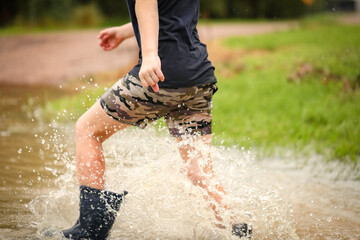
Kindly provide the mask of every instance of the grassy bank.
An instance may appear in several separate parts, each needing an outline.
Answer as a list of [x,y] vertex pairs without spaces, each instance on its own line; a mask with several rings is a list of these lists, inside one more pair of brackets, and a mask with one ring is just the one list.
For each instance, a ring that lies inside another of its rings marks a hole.
[[[220,91],[216,94],[214,112],[215,132],[222,133],[229,142],[235,142],[242,146],[254,146],[270,152],[274,149],[280,147],[295,149],[302,153],[306,149],[326,155],[333,159],[338,158],[342,159],[349,158],[356,162],[360,155],[360,46],[360,26],[344,26],[333,24],[331,26],[309,21],[296,30],[253,37],[227,39],[221,43],[233,55],[224,63],[220,64],[218,71]],[[222,70],[227,76],[223,77]]]
[[[219,91],[214,95],[214,131],[218,138],[214,141],[219,144],[225,139],[225,144],[256,148],[270,154],[275,149],[290,149],[303,154],[307,150],[325,155],[332,159],[350,159],[355,162],[360,158],[360,126],[360,26],[344,26],[328,22],[307,20],[301,23],[299,28],[290,31],[251,37],[234,37],[209,45],[210,55],[217,69]],[[48,115],[65,109],[78,115],[94,102],[95,98],[104,92],[104,84],[100,87],[94,87],[93,81],[80,93],[66,99],[61,99],[48,103],[45,108]],[[101,85],[102,76],[94,76],[95,80]],[[79,91],[83,83],[78,83]]]

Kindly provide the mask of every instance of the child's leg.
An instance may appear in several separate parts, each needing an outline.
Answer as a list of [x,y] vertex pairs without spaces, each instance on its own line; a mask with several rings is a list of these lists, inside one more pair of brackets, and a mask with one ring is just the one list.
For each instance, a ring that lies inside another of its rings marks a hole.
[[[216,177],[214,173],[210,154],[212,137],[211,132],[211,128],[212,116],[211,112],[212,106],[212,95],[216,92],[217,88],[215,84],[207,84],[183,89],[177,89],[178,92],[184,92],[183,96],[173,99],[178,101],[175,108],[165,116],[165,120],[171,135],[177,138],[180,153],[187,167],[187,175],[194,184],[205,189],[210,197],[214,199],[217,203],[221,204],[225,192],[221,184],[216,182]],[[212,209],[217,213],[216,205],[212,205]]]
[[113,224],[116,217],[116,213],[119,209],[122,201],[127,192],[120,194],[108,191],[104,191],[104,183],[105,163],[102,148],[102,143],[114,133],[119,130],[126,128],[129,125],[123,124],[113,119],[102,109],[99,100],[84,114],[78,120],[75,127],[76,135],[76,170],[78,181],[80,185],[80,215],[74,226],[68,229],[60,231],[51,229],[45,230],[43,233],[44,236],[53,237],[64,239],[106,239]]
[[113,119],[108,115],[105,112],[98,101],[85,113],[77,121],[75,129],[76,133],[76,169],[78,181],[80,185],[91,187],[98,189],[104,189],[104,182],[105,162],[102,147],[102,143],[114,133],[129,126]]
[[[223,199],[223,195],[226,193],[221,184],[216,178],[211,159],[211,141],[212,137],[211,134],[206,134],[193,141],[194,138],[186,139],[179,137],[177,138],[180,153],[186,164],[187,168],[187,174],[189,178],[193,183],[205,189],[210,197],[212,197],[220,206],[220,208],[229,209],[222,201]],[[241,238],[246,237],[246,239],[251,239],[252,227],[249,223],[234,223],[231,219],[231,230],[232,234]],[[211,204],[211,207],[215,214],[216,219],[221,222],[224,221],[216,204]],[[220,228],[225,228],[224,223],[215,224]]]
[[[206,190],[209,196],[213,198],[217,203],[222,204],[223,195],[225,194],[225,190],[223,188],[221,184],[216,178],[213,168],[211,157],[211,146],[212,134],[207,134],[200,137],[196,140],[190,139],[177,138],[179,145],[179,150],[182,157],[186,164],[187,168],[187,175],[194,185],[200,186]],[[217,213],[215,206],[212,206],[213,210]],[[217,216],[220,221],[221,218]]]

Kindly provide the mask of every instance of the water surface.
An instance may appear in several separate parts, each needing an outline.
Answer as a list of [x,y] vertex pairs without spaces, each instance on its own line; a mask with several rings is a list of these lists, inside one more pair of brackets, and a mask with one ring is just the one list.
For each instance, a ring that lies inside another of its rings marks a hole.
[[[227,191],[226,200],[231,209],[222,212],[225,225],[233,221],[246,221],[252,223],[254,230],[254,239],[360,239],[360,194],[359,169],[335,162],[326,164],[319,156],[295,157],[290,152],[285,158],[257,156],[254,152],[234,148],[218,146],[213,148],[214,166],[218,176]],[[78,216],[78,189],[74,173],[74,122],[46,121],[41,117],[39,108],[44,102],[61,94],[58,90],[9,88],[0,89],[1,99],[0,154],[1,163],[0,170],[0,239],[43,239],[39,233],[42,229],[50,227],[63,229],[72,226]],[[202,189],[191,184],[187,179],[183,164],[174,141],[165,130],[158,132],[153,126],[144,130],[130,129],[116,134],[104,144],[107,170],[107,189],[118,193],[125,189],[129,192],[121,208],[109,239],[233,239],[228,229],[220,229],[215,226],[217,222]]]

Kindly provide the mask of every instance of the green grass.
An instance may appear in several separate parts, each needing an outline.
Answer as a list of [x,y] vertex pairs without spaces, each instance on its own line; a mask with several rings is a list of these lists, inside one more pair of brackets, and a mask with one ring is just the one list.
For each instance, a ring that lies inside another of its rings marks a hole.
[[99,99],[105,92],[107,88],[103,86],[96,85],[97,87],[92,86],[88,86],[84,91],[80,85],[74,89],[78,90],[75,94],[73,89],[68,89],[73,93],[66,97],[62,97],[55,100],[49,101],[46,103],[42,109],[42,117],[47,120],[52,120],[56,118],[59,114],[63,116],[59,119],[60,121],[75,120],[77,119]]
[[[360,26],[344,26],[334,23],[330,25],[315,21],[305,20],[298,29],[253,37],[235,37],[226,39],[222,42],[223,52],[231,52],[231,61],[224,64],[220,61],[216,61],[219,91],[214,95],[214,107],[213,111],[214,121],[215,143],[219,144],[224,140],[227,145],[235,145],[255,148],[265,153],[272,154],[274,150],[287,149],[302,154],[308,151],[320,153],[330,159],[337,159],[359,161],[360,152]],[[51,113],[61,112],[65,109],[78,115],[86,110],[104,91],[102,87],[90,89],[68,98],[62,98],[48,103],[45,108],[45,114],[51,117]],[[293,81],[289,81],[288,77],[301,70],[306,63],[312,69]],[[226,71],[235,73],[230,76],[224,76]],[[239,69],[238,65],[245,66]],[[96,79],[97,83],[102,80]]]
[[[360,155],[360,41],[360,27],[354,26],[311,24],[306,23],[301,28],[286,32],[276,33],[254,37],[230,38],[224,41],[223,45],[228,49],[234,52],[239,49],[238,62],[245,66],[244,70],[229,79],[224,77],[218,71],[220,91],[214,97],[215,101],[214,112],[215,132],[220,133],[231,143],[236,143],[242,146],[252,146],[267,151],[271,151],[278,148],[290,148],[302,152],[307,149],[323,154],[332,159],[350,159],[357,161]],[[294,81],[288,81],[288,76],[299,71],[305,62],[313,69]],[[253,54],[256,50],[259,54]]]

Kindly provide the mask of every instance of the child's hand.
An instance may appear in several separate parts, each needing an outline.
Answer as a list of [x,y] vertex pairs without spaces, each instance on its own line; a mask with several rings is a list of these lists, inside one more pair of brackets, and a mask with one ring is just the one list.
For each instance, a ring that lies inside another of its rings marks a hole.
[[161,70],[161,62],[159,57],[157,53],[153,52],[155,53],[143,53],[141,69],[140,68],[139,77],[141,82],[144,88],[151,86],[154,91],[158,93],[159,89],[158,82],[160,81],[164,82],[165,78]]
[[124,39],[124,38],[121,33],[121,27],[110,27],[112,28],[108,28],[101,31],[100,32],[98,36],[99,41],[99,45],[101,46],[103,50],[108,51],[112,50],[118,46]]

